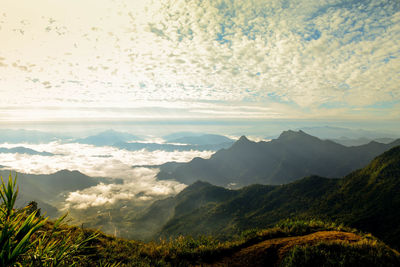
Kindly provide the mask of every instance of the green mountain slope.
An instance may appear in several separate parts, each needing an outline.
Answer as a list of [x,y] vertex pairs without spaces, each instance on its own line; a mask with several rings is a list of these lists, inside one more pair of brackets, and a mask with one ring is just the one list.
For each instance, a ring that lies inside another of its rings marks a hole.
[[[15,179],[10,176],[7,185],[2,181],[0,185],[0,218],[2,229],[0,266],[148,266],[352,266],[356,264],[364,266],[400,266],[400,254],[373,236],[345,227],[317,220],[286,220],[278,224],[274,228],[259,230],[253,229],[238,236],[231,236],[228,241],[220,241],[211,236],[198,238],[186,237],[171,238],[146,243],[109,236],[97,231],[80,227],[69,226],[63,223],[65,216],[61,217],[54,222],[50,221],[37,213],[36,207],[31,205],[18,209],[14,206],[18,192]],[[211,187],[206,184],[198,183],[180,197],[182,202],[193,193],[205,199],[211,198],[217,202],[233,196],[225,194],[217,187]],[[196,208],[193,202],[188,208]]]
[[400,209],[400,147],[396,147],[386,152],[372,161],[368,166],[349,175],[344,178],[339,189],[325,198],[321,211],[331,217],[336,217],[342,221],[361,229],[372,232],[377,236],[398,247],[400,246]]
[[[285,185],[276,186],[254,185],[243,188],[239,190],[218,189],[214,186],[203,182],[198,182],[188,187],[175,197],[170,203],[174,203],[174,213],[159,233],[163,236],[186,234],[198,234],[231,235],[250,228],[262,228],[270,226],[283,219],[297,217],[315,217],[339,221],[347,225],[371,232],[395,247],[400,247],[400,205],[400,147],[395,147],[375,159],[367,166],[346,176],[342,179],[331,179],[315,176],[307,177],[295,182]],[[220,190],[221,199],[206,197],[216,191]],[[202,200],[197,202],[197,198]]]

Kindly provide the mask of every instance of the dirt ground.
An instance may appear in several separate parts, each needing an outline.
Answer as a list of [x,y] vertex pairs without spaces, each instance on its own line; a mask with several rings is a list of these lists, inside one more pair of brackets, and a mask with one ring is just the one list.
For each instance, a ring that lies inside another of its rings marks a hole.
[[309,245],[316,244],[323,241],[334,242],[357,242],[362,238],[354,233],[335,231],[321,231],[303,236],[300,236],[278,238],[267,240],[244,248],[211,264],[202,266],[216,266],[220,267],[225,266],[247,266],[251,267],[268,266],[278,266],[287,252],[296,245]]

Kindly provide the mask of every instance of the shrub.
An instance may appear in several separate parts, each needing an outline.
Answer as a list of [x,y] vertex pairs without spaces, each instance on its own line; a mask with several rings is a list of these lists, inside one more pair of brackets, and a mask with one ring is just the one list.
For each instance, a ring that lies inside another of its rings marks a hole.
[[32,210],[31,205],[19,210],[14,208],[15,202],[19,191],[16,185],[17,175],[13,181],[10,173],[7,185],[1,176],[1,180],[0,197],[1,197],[0,212],[0,266],[45,266],[76,265],[78,252],[86,248],[86,244],[97,236],[97,232],[86,237],[82,231],[80,235],[72,235],[71,230],[63,229],[62,223],[66,216],[62,216],[52,225],[51,229],[46,229],[43,231],[39,230],[52,224],[47,222],[48,218],[39,215],[37,210]]

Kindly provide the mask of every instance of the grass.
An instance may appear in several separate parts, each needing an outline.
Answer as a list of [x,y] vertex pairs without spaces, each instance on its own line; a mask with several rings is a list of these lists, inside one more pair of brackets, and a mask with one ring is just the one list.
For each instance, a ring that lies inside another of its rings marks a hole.
[[[318,220],[286,220],[279,223],[274,228],[259,230],[255,229],[243,232],[242,234],[229,241],[222,242],[210,236],[201,236],[197,237],[183,236],[171,240],[162,239],[157,242],[140,242],[111,237],[111,236],[101,234],[92,241],[92,244],[96,246],[96,254],[89,257],[90,263],[86,266],[96,266],[95,262],[105,261],[111,264],[119,263],[119,266],[184,266],[208,264],[212,263],[237,252],[244,248],[257,244],[263,241],[278,238],[301,236],[322,231],[342,231],[354,233],[361,236],[361,240],[366,243],[363,246],[370,249],[364,250],[359,250],[358,254],[349,254],[358,258],[363,253],[375,252],[374,247],[379,251],[385,251],[399,261],[400,257],[396,254],[390,254],[392,250],[372,236],[367,234],[364,234],[355,229],[348,228],[331,222],[325,222]],[[292,258],[297,260],[300,256],[296,253],[297,259],[292,256],[284,261],[286,265]],[[378,260],[387,260],[382,255]],[[372,254],[367,257],[371,258],[376,254]],[[287,254],[292,255],[292,250]],[[295,247],[298,250],[302,247]],[[347,247],[342,250],[346,251]]]

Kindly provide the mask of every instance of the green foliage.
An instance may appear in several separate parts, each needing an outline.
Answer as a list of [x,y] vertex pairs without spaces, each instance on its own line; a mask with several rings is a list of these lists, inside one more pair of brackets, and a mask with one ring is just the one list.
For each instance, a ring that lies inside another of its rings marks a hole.
[[82,233],[77,236],[73,236],[68,228],[63,229],[62,222],[67,215],[62,216],[53,224],[51,229],[40,230],[49,225],[46,218],[39,216],[38,211],[32,209],[31,205],[19,210],[14,209],[15,202],[18,194],[18,187],[16,187],[17,177],[13,180],[10,173],[7,185],[1,176],[0,196],[2,201],[0,207],[0,266],[55,266],[76,265],[76,255],[84,249],[89,241],[95,238],[97,234],[93,234],[86,236]]
[[43,231],[39,231],[38,235],[35,238],[36,246],[30,250],[24,258],[25,263],[30,262],[30,266],[64,266],[66,265],[73,266],[83,259],[78,255],[86,249],[90,249],[87,243],[92,240],[99,234],[95,233],[88,235],[87,236],[83,230],[78,234],[73,234],[72,230],[62,225],[62,223],[67,215],[66,213],[65,215],[61,217],[53,224],[51,229]]
[[0,194],[2,202],[0,209],[0,227],[1,231],[0,242],[0,265],[3,266],[22,265],[18,258],[35,246],[36,242],[37,241],[31,242],[30,238],[37,230],[45,224],[47,219],[36,217],[36,211],[28,215],[25,210],[19,211],[15,210],[14,206],[18,192],[18,188],[16,188],[17,177],[14,182],[10,173],[7,185],[5,183],[1,176],[1,183]]

